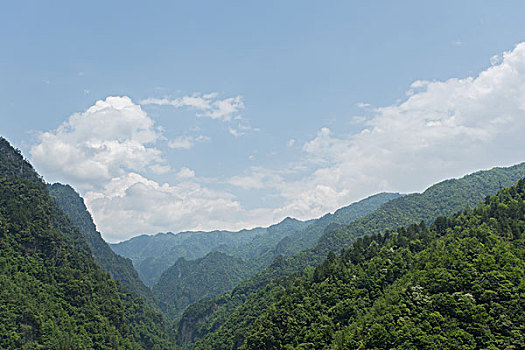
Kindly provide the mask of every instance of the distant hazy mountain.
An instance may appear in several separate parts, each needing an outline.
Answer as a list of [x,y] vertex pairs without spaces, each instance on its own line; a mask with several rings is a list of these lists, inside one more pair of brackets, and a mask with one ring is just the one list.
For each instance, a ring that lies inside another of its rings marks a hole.
[[[207,339],[195,347],[202,349],[475,349],[522,349],[525,345],[525,305],[522,300],[525,286],[525,178],[514,186],[502,190],[476,207],[466,209],[447,218],[439,217],[428,227],[424,222],[358,239],[338,256],[331,252],[322,264],[299,275],[287,279],[267,290],[255,306],[261,307],[260,300],[271,300],[267,309],[245,328],[246,322],[230,324],[229,333],[221,332],[223,336]],[[238,315],[243,321],[251,318],[254,314],[245,313]]]
[[189,231],[176,234],[170,233],[161,233],[154,235],[141,235],[119,243],[109,245],[118,254],[131,259],[141,278],[147,285],[152,286],[157,282],[163,272],[171,266],[180,258],[191,260],[203,257],[210,252],[218,249],[226,251],[234,250],[252,243],[252,250],[270,245],[268,242],[277,241],[282,238],[279,234],[281,228],[285,228],[288,233],[306,227],[308,223],[293,219],[287,218],[282,223],[268,228],[256,228],[248,230],[234,231],[213,231],[209,232],[197,231]]
[[338,210],[333,214],[328,214],[319,219],[309,221],[305,223],[294,219],[288,218],[277,224],[264,229],[249,242],[238,247],[224,245],[216,247],[216,251],[221,251],[227,254],[209,253],[203,258],[194,261],[178,260],[176,264],[165,271],[153,288],[154,294],[168,317],[177,319],[187,306],[196,301],[214,297],[232,288],[244,279],[256,273],[271,263],[276,256],[288,252],[294,252],[304,247],[311,247],[328,226],[348,223],[358,217],[368,214],[387,201],[400,196],[399,194],[380,193]]
[[191,260],[202,257],[214,250],[221,251],[229,255],[246,259],[258,258],[258,264],[262,268],[272,261],[275,256],[281,254],[290,255],[312,246],[322,234],[324,230],[330,223],[343,224],[349,223],[355,219],[371,212],[387,201],[399,197],[401,194],[381,193],[352,204],[338,210],[333,214],[328,214],[316,220],[309,220],[305,222],[288,217],[279,223],[266,228],[257,228],[233,232],[229,231],[195,232],[189,231],[176,234],[170,233],[161,233],[154,235],[141,235],[122,242],[109,245],[118,254],[131,259],[141,278],[147,286],[153,286],[164,272],[180,258]]

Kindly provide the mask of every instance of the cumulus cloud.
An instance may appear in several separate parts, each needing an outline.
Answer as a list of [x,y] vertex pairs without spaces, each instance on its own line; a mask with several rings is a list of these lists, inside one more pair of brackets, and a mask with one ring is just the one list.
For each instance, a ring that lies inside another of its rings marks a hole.
[[[38,143],[31,148],[32,161],[45,176],[71,183],[85,195],[86,202],[105,238],[114,241],[127,238],[133,234],[192,229],[237,229],[269,224],[289,215],[304,219],[319,216],[371,194],[386,190],[406,192],[419,191],[440,180],[500,165],[511,165],[524,160],[525,136],[525,44],[519,44],[476,76],[442,81],[414,81],[403,101],[377,108],[365,105],[367,118],[354,118],[347,135],[343,129],[320,128],[316,136],[298,148],[297,141],[292,149],[300,152],[287,167],[274,170],[259,166],[227,179],[200,179],[192,169],[182,167],[170,168],[157,145],[164,138],[162,129],[136,104],[126,97],[108,97],[81,113],[74,114],[57,129],[39,134]],[[236,117],[243,106],[240,98],[219,100],[217,93],[176,99],[148,100],[141,102],[192,108],[201,116],[227,121],[232,134],[239,135],[247,130]],[[273,208],[246,209],[235,195],[235,186],[239,190],[270,194],[282,201]],[[167,142],[172,148],[189,149],[196,143],[208,140],[185,136]],[[162,183],[151,177],[152,173],[173,175],[170,183]],[[222,189],[226,185],[234,186],[231,192]]]
[[209,94],[195,94],[191,96],[185,96],[173,99],[165,98],[150,98],[139,101],[143,105],[152,105],[171,106],[177,108],[190,108],[197,111],[196,116],[199,117],[208,117],[212,119],[216,119],[225,121],[229,121],[233,119],[241,119],[240,111],[244,109],[244,105],[241,96],[230,97],[225,99],[219,99],[217,93],[211,93]]
[[[211,190],[191,181],[182,181],[175,185],[161,184],[136,173],[129,173],[123,176],[112,179],[100,192],[89,192],[84,196],[90,210],[96,219],[97,226],[107,229],[103,231],[106,238],[112,241],[118,241],[140,233],[165,231],[170,229],[176,232],[188,228],[197,229],[209,229],[231,225],[235,215],[243,209],[231,194]],[[188,179],[193,177],[193,172],[188,169],[182,169],[179,173],[181,179]]]
[[493,65],[475,77],[431,82],[417,81],[410,86],[413,92],[404,102],[375,109],[371,118],[364,122],[362,131],[353,134],[336,136],[329,128],[321,128],[316,137],[304,145],[305,160],[314,169],[310,174],[295,181],[287,182],[280,192],[287,202],[280,210],[299,217],[312,217],[337,208],[359,198],[381,190],[418,191],[439,180],[498,165],[510,165],[524,160],[525,136],[525,44],[518,44],[514,50],[504,53],[501,62],[492,62]]
[[[169,230],[176,232],[189,229],[240,228],[253,225],[254,221],[271,223],[273,218],[268,210],[244,210],[233,194],[212,189],[209,184],[201,185],[193,170],[183,166],[177,171],[172,169],[157,146],[159,141],[165,140],[160,127],[136,104],[128,97],[110,97],[98,101],[84,112],[71,115],[58,129],[38,134],[38,141],[30,150],[33,163],[51,181],[59,181],[71,184],[83,194],[86,204],[103,236],[110,241],[118,241],[140,233],[152,233]],[[209,141],[206,136],[178,137],[169,143],[169,147],[188,149],[195,143]],[[165,174],[173,171],[173,183],[161,183],[149,177],[148,173]],[[214,98],[210,94],[202,98]]]
[[135,104],[127,97],[110,97],[99,101],[84,112],[71,115],[68,120],[61,125],[55,130],[47,132],[41,132],[38,136],[39,142],[30,149],[32,159],[39,169],[53,179],[70,181],[82,189],[90,189],[126,172],[140,170],[150,166],[163,166],[165,162],[162,156],[161,151],[152,146],[161,136],[153,121],[139,106]]
[[234,176],[227,180],[228,184],[242,188],[246,190],[252,189],[275,188],[282,186],[284,184],[284,180],[280,173],[269,170],[262,167],[251,167],[248,175],[244,175]]

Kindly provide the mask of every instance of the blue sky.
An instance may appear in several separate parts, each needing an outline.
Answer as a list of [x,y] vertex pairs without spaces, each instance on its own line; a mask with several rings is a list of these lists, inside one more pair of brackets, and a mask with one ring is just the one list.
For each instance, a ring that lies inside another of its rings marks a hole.
[[70,182],[84,197],[104,238],[114,242],[140,233],[221,228],[229,229],[270,224],[290,215],[304,219],[320,215],[379,191],[419,191],[437,181],[478,169],[523,162],[523,106],[521,61],[525,34],[523,1],[465,1],[429,4],[420,1],[332,2],[287,1],[99,2],[20,1],[1,4],[0,27],[2,50],[0,57],[0,132],[24,152],[48,181]]

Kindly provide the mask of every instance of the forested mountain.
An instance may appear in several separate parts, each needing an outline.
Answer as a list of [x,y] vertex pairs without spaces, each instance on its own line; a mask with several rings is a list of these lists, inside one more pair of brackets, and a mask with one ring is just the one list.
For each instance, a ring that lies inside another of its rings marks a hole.
[[203,231],[174,233],[160,233],[152,236],[148,235],[141,235],[119,243],[109,245],[118,254],[132,260],[135,267],[144,283],[149,286],[153,286],[160,277],[162,273],[176,262],[180,258],[184,258],[190,260],[201,258],[211,251],[220,247],[236,247],[249,242],[258,235],[267,231],[261,227],[250,230],[243,230],[235,232],[223,231],[201,232]]
[[216,337],[212,342],[202,342],[198,348],[275,349],[279,348],[312,349],[515,349],[525,348],[525,305],[523,299],[525,291],[525,178],[515,186],[503,190],[472,210],[468,209],[449,218],[440,217],[429,227],[423,222],[382,234],[362,237],[338,256],[331,252],[325,261],[314,269],[308,269],[292,280],[283,280],[275,284],[275,296],[269,306],[234,344]]
[[[256,236],[249,242],[237,248],[224,246],[216,247],[217,251],[227,252],[227,254],[220,254],[210,253],[203,258],[195,261],[178,260],[176,264],[163,273],[153,290],[163,309],[170,318],[178,318],[187,306],[197,301],[212,298],[236,286],[244,279],[253,275],[268,265],[276,256],[285,251],[293,251],[317,239],[328,225],[348,223],[360,216],[368,214],[390,199],[399,198],[400,194],[381,193],[352,204],[338,210],[333,214],[328,214],[319,219],[311,220],[306,223],[293,219],[287,218],[277,224],[264,229],[263,233]],[[181,274],[181,267],[185,273]],[[305,229],[298,230],[301,226]]]
[[370,213],[391,199],[398,198],[401,194],[393,193],[381,193],[339,209],[333,214],[327,214],[319,219],[304,222],[296,219],[286,218],[279,223],[265,228],[257,228],[233,232],[229,231],[196,232],[162,233],[153,236],[141,235],[119,243],[109,245],[118,254],[131,259],[141,278],[146,285],[153,286],[158,280],[164,271],[174,264],[181,257],[187,260],[193,260],[204,256],[213,250],[217,250],[232,256],[247,259],[257,259],[256,263],[261,268],[267,265],[279,254],[290,255],[312,246],[322,234],[324,230],[330,223],[347,224],[357,218]]
[[5,139],[0,139],[0,349],[33,349],[37,348],[56,349],[164,349],[173,348],[163,324],[162,315],[146,306],[142,298],[129,294],[122,285],[116,282],[94,262],[89,246],[79,230],[64,213],[49,194],[46,185],[20,153],[11,147]]
[[204,337],[206,342],[213,342],[217,339],[228,339],[227,343],[238,343],[239,334],[244,334],[251,325],[269,306],[275,292],[268,284],[281,278],[298,273],[305,268],[319,264],[329,252],[337,252],[348,247],[355,240],[360,237],[382,233],[387,230],[392,230],[402,225],[406,226],[423,221],[428,224],[438,217],[451,215],[462,208],[475,205],[483,200],[485,196],[494,194],[502,186],[510,186],[521,178],[525,177],[525,163],[507,168],[497,168],[472,174],[459,179],[445,181],[431,187],[421,194],[414,194],[395,199],[385,204],[372,213],[356,220],[347,226],[329,227],[319,240],[318,244],[312,248],[288,258],[277,257],[273,263],[256,275],[244,281],[230,292],[211,300],[203,301],[190,306],[184,313],[178,325],[178,342],[185,343]]
[[194,232],[190,231],[176,234],[170,233],[160,233],[154,236],[144,235],[138,236],[126,241],[110,245],[116,253],[131,259],[139,274],[148,286],[152,286],[156,283],[162,274],[166,270],[181,258],[192,260],[202,257],[214,250],[219,250],[229,254],[249,258],[256,256],[272,247],[287,234],[300,230],[310,224],[295,219],[287,218],[280,223],[266,228],[257,228],[232,232],[233,231],[214,231],[208,232],[198,231]]
[[80,196],[71,186],[56,183],[48,186],[49,193],[56,201],[58,205],[69,217],[74,225],[78,227],[85,238],[89,246],[95,261],[104,271],[109,273],[114,280],[121,282],[126,289],[135,294],[144,298],[151,307],[157,307],[152,292],[140,279],[130,259],[125,258],[116,254],[103,239],[97,230],[90,213],[88,211],[83,200]]
[[284,238],[273,251],[274,257],[279,254],[285,256],[289,256],[298,253],[315,245],[318,240],[323,234],[328,226],[337,227],[334,225],[347,225],[357,219],[365,216],[373,212],[384,204],[402,196],[400,193],[380,193],[371,196],[342,208],[337,210],[332,214],[327,214],[318,219],[312,221],[311,225],[301,231],[292,234]]
[[210,253],[199,259],[188,261],[181,257],[175,264],[165,271],[158,282],[153,289],[162,309],[170,318],[179,317],[187,306],[197,301],[214,297],[225,291],[229,290],[238,285],[241,281],[255,273],[258,267],[252,261],[234,257],[216,251]]

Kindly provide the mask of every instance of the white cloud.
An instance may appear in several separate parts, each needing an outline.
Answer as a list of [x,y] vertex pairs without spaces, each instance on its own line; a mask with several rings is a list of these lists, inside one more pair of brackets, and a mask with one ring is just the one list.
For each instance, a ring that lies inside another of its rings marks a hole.
[[495,55],[490,58],[490,63],[492,66],[497,65],[501,63],[501,57],[499,55]]
[[328,128],[322,128],[314,139],[304,145],[305,161],[312,170],[309,175],[288,183],[280,188],[286,204],[280,209],[290,215],[305,218],[320,215],[369,194],[383,190],[416,191],[442,179],[461,175],[477,169],[490,168],[497,165],[510,165],[524,160],[525,136],[525,44],[520,44],[513,51],[504,53],[502,61],[480,73],[477,77],[430,82],[415,81],[410,88],[417,90],[403,102],[375,109],[372,117],[366,122],[359,133],[337,136]]
[[235,137],[238,137],[244,135],[245,133],[238,129],[234,128],[230,126],[228,129],[229,133]]
[[[99,192],[88,192],[85,196],[86,202],[96,221],[98,227],[104,228],[105,238],[111,241],[117,241],[139,233],[171,230],[176,231],[190,228],[195,229],[209,229],[231,225],[234,220],[234,216],[242,210],[240,205],[231,194],[210,190],[194,182],[186,181],[181,182],[176,185],[161,184],[135,173],[131,173],[113,179]],[[191,178],[193,174],[190,169],[181,169],[182,177]]]
[[210,138],[206,136],[202,135],[198,135],[200,136],[181,136],[176,138],[168,143],[168,146],[173,149],[185,149],[187,150],[192,148],[196,143],[203,142],[209,142]]
[[[171,168],[156,145],[164,138],[162,129],[137,105],[126,97],[108,97],[81,113],[74,114],[56,130],[40,133],[38,143],[31,148],[32,160],[47,178],[65,181],[80,189],[104,237],[114,241],[127,238],[133,234],[192,229],[237,229],[269,224],[287,216],[306,218],[318,216],[371,194],[386,190],[406,192],[418,191],[439,180],[498,165],[510,165],[524,160],[525,136],[525,44],[520,44],[513,50],[502,55],[501,60],[474,77],[441,81],[415,81],[408,89],[411,93],[401,102],[369,110],[366,118],[354,118],[351,130],[361,126],[361,131],[346,134],[340,129],[321,128],[315,137],[296,149],[299,153],[288,166],[277,170],[254,166],[241,174],[225,180],[199,178],[192,169],[178,166],[176,171]],[[218,95],[214,93],[169,100],[151,100],[142,102],[193,108],[201,116],[230,121],[228,125],[231,133],[238,136],[252,128],[235,119],[242,107],[241,99],[218,100]],[[278,195],[282,202],[274,208],[245,209],[235,194],[220,190],[226,183],[244,190],[255,190],[270,196]],[[197,136],[176,138],[169,143],[171,147],[187,149],[197,142],[208,141]],[[173,175],[170,183],[163,183],[148,177],[152,173]]]
[[82,190],[93,188],[114,177],[122,175],[127,172],[141,170],[148,166],[165,165],[160,150],[150,146],[162,137],[155,128],[154,122],[139,106],[135,104],[127,97],[109,97],[105,100],[101,100],[84,112],[71,115],[68,120],[61,125],[55,130],[47,132],[42,132],[38,135],[39,143],[33,146],[30,151],[33,162],[45,173],[50,177],[62,181],[66,180],[74,184]]
[[197,110],[196,117],[207,117],[220,120],[227,121],[234,119],[241,119],[240,113],[244,108],[244,104],[241,96],[237,96],[224,99],[218,99],[218,93],[211,93],[209,94],[195,94],[191,96],[185,96],[173,99],[163,98],[150,98],[139,101],[143,105],[148,105],[152,104],[157,105],[165,105],[177,108],[182,108],[187,107]]
[[[55,130],[40,133],[36,144],[30,150],[33,163],[46,177],[48,181],[59,181],[71,184],[83,194],[87,206],[93,216],[98,228],[107,240],[116,241],[129,238],[135,234],[172,231],[225,228],[236,229],[253,226],[255,222],[270,224],[274,222],[271,210],[265,209],[245,210],[233,194],[212,189],[214,179],[203,180],[196,177],[194,171],[184,166],[173,172],[173,183],[160,183],[146,175],[165,174],[173,170],[164,158],[160,149],[156,148],[157,142],[165,140],[162,127],[157,125],[143,110],[128,97],[109,97],[104,100],[98,101],[84,112],[74,114]],[[179,137],[168,144],[173,148],[190,148],[194,143],[209,141],[207,136]],[[211,99],[215,95],[202,96]]]
[[148,167],[156,174],[164,174],[168,173],[172,170],[170,166],[169,165],[165,165],[155,164]]
[[177,174],[178,177],[182,179],[193,178],[195,177],[195,172],[192,170],[188,168],[184,167],[182,167]]
[[295,139],[290,139],[287,144],[288,147],[293,147],[296,141]]
[[235,137],[239,137],[244,135],[249,131],[254,131],[256,132],[260,130],[259,128],[254,128],[247,124],[237,123],[239,124],[235,127],[231,126],[230,125],[228,129],[229,133]]

